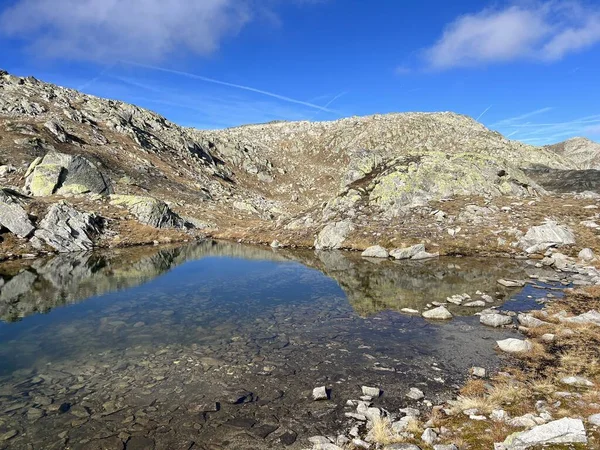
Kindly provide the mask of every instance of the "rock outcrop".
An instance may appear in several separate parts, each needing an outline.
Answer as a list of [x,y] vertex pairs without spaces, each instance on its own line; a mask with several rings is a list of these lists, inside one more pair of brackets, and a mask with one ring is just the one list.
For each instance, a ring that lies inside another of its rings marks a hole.
[[66,203],[62,202],[53,205],[39,225],[39,227],[35,232],[35,238],[42,241],[59,252],[66,252],[87,251],[92,249],[93,245],[93,238],[100,230],[100,226],[98,218],[93,215],[78,211]]

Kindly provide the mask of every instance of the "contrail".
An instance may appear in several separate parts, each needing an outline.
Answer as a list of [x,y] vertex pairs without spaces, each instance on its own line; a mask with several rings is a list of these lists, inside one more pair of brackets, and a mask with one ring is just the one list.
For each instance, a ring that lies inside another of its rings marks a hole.
[[327,103],[323,106],[323,108],[327,108],[335,101],[348,93],[348,92],[345,91],[338,94]]
[[200,80],[206,82],[230,87],[248,91],[260,94],[274,98],[291,103],[302,105],[322,111],[337,114],[337,112],[321,106],[311,103],[298,100],[267,91],[262,90],[247,86],[231,83],[210,78],[186,72],[150,65],[129,61],[121,61],[127,64],[153,70],[165,72],[183,76],[194,79]]
[[479,120],[484,114],[490,110],[493,105],[491,105],[483,111],[476,119],[478,122]]
[[78,91],[82,91],[97,81],[110,70],[120,63],[117,61],[109,65],[104,68],[98,75],[84,83],[77,88]]

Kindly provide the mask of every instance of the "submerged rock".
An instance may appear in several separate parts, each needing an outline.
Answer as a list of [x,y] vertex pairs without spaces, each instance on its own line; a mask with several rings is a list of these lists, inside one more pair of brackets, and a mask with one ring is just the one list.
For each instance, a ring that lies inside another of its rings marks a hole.
[[147,197],[130,195],[110,195],[110,203],[113,205],[124,206],[135,216],[140,223],[157,228],[180,228],[184,227],[184,220],[170,209],[166,203],[160,200],[151,197]]
[[93,236],[99,233],[99,221],[97,217],[88,213],[79,212],[69,205],[63,202],[53,205],[39,225],[39,229],[35,233],[35,237],[43,241],[50,246],[60,252],[86,251],[92,249],[93,245]]
[[542,445],[555,444],[587,443],[587,438],[583,422],[579,419],[568,418],[565,418],[542,425],[536,426],[530,430],[523,432],[511,434],[504,442],[504,448],[507,450],[523,450]]

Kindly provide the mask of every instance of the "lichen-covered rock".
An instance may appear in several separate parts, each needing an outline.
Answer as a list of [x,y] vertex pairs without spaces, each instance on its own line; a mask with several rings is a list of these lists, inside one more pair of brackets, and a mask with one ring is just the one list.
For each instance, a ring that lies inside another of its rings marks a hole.
[[100,194],[109,194],[113,191],[109,182],[93,163],[81,156],[54,152],[50,152],[40,160],[35,160],[30,166],[26,180],[26,188],[35,196],[46,196],[54,194],[60,195],[89,193]]
[[39,229],[35,233],[35,237],[41,240],[59,252],[87,251],[93,248],[93,237],[99,233],[100,229],[100,222],[99,218],[91,214],[78,211],[71,206],[64,202],[53,204],[39,225]]
[[185,226],[185,222],[182,218],[172,211],[166,203],[160,200],[151,197],[147,197],[130,195],[110,195],[110,203],[113,205],[124,206],[135,216],[140,223],[157,228],[181,228]]
[[333,249],[337,249],[341,248],[343,243],[347,236],[354,228],[351,222],[347,221],[341,221],[332,223],[325,226],[318,235],[314,245],[316,250]]
[[0,225],[6,228],[11,232],[21,238],[28,237],[35,229],[25,210],[21,205],[22,197],[17,193],[7,189],[0,189]]

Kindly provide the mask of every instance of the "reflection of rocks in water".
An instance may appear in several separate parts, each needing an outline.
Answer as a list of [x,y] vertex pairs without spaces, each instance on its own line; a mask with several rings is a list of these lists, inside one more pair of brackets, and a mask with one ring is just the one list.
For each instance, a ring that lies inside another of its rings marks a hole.
[[[338,251],[316,252],[316,259],[312,255],[294,256],[306,265],[315,267],[338,282],[345,292],[351,305],[358,314],[364,317],[385,310],[399,311],[405,308],[423,311],[429,302],[445,302],[447,297],[457,294],[468,293],[474,300],[482,297],[475,292],[480,291],[497,299],[496,305],[506,299],[508,293],[514,292],[496,284],[498,278],[524,278],[526,265],[522,262],[510,259],[490,258],[467,258],[459,259],[443,258],[425,261],[401,261],[377,260],[362,258],[356,254]],[[472,308],[458,307],[451,305],[453,313],[471,315],[475,312]]]

